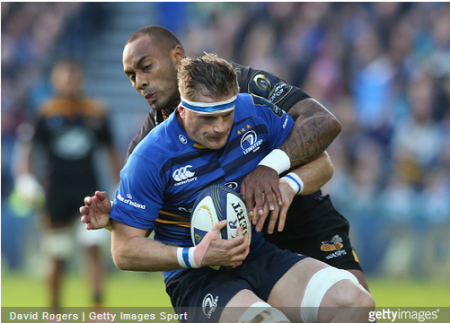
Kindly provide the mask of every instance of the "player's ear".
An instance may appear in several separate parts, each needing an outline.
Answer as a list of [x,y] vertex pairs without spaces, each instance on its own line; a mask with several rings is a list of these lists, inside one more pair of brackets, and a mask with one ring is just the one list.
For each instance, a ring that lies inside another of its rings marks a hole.
[[182,119],[185,119],[186,114],[186,110],[183,106],[179,105],[181,106],[178,106],[178,110],[179,114]]
[[171,59],[173,64],[177,67],[179,63],[185,56],[184,50],[181,46],[177,45],[169,51],[169,55]]

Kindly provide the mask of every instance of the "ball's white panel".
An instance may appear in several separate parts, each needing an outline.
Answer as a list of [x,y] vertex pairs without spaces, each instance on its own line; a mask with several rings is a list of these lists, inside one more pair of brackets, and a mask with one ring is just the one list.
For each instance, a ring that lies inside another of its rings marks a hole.
[[[220,238],[224,239],[231,239],[236,237],[238,228],[241,226],[243,227],[243,233],[249,233],[249,245],[251,242],[252,225],[246,209],[245,203],[239,195],[228,187],[221,185],[215,185],[204,190],[199,196],[195,203],[191,216],[191,237],[194,245],[198,245],[206,234],[210,231],[219,220],[224,219],[228,221],[226,227],[222,230]],[[214,269],[223,269],[228,270],[234,268],[229,266],[223,268],[219,266],[210,267]]]
[[[228,233],[228,237],[231,238],[236,236],[238,227],[241,226],[243,227],[243,235],[247,232],[251,233],[251,224],[246,208],[245,204],[240,197],[235,195],[231,193],[227,193],[227,210],[226,215],[227,213],[228,227],[227,226]],[[251,238],[248,242],[250,243]]]
[[213,201],[211,196],[206,196],[199,202],[193,211],[191,221],[191,237],[194,245],[197,245],[203,238],[206,233],[212,229],[214,225],[217,221],[217,217]]

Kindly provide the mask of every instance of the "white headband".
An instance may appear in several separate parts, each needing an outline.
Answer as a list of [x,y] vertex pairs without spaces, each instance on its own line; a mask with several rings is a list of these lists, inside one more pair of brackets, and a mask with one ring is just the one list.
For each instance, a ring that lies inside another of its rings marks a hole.
[[237,95],[234,95],[233,97],[227,100],[223,101],[206,103],[206,102],[191,101],[187,100],[181,96],[181,101],[180,105],[187,109],[203,114],[211,114],[221,112],[227,112],[233,110],[235,107],[235,102],[237,98]]

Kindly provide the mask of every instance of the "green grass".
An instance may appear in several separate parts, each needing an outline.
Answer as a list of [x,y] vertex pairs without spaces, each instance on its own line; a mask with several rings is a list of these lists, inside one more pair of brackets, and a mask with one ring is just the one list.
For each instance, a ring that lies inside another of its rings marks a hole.
[[[170,299],[166,293],[163,281],[163,277],[161,273],[115,272],[108,275],[105,281],[104,306],[113,307],[171,307]],[[45,278],[33,276],[21,273],[6,273],[2,272],[1,287],[1,303],[2,307],[44,307],[49,306],[49,295]],[[80,275],[70,274],[65,277],[62,292],[61,306],[66,307],[88,307],[92,305],[88,279]]]
[[450,281],[448,278],[436,279],[389,278],[378,277],[377,278],[368,278],[369,288],[376,302],[376,307],[450,307]]
[[[369,286],[376,301],[377,307],[450,307],[450,280],[414,279],[410,278],[398,279],[391,279],[379,277],[373,277],[368,279]],[[158,273],[144,273],[122,272],[114,270],[107,277],[106,282],[105,299],[104,306],[111,307],[171,307],[170,299],[165,292],[162,274]],[[1,282],[1,307],[44,307],[49,305],[49,300],[45,279],[18,272],[3,272]],[[65,279],[61,305],[67,307],[84,307],[91,306],[88,279],[78,274],[71,274]]]

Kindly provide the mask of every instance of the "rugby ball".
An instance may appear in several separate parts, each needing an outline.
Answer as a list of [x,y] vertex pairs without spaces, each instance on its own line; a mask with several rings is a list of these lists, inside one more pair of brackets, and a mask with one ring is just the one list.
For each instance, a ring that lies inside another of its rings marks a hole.
[[[192,241],[194,246],[198,245],[206,234],[211,230],[216,223],[227,219],[227,226],[221,230],[221,239],[231,239],[236,237],[239,226],[243,226],[243,234],[249,232],[249,245],[251,240],[252,224],[248,215],[245,203],[239,194],[226,186],[222,185],[214,185],[201,192],[194,204],[191,216],[191,224],[190,228]],[[210,266],[214,269],[230,269],[233,267],[227,268],[220,268],[220,266]]]

